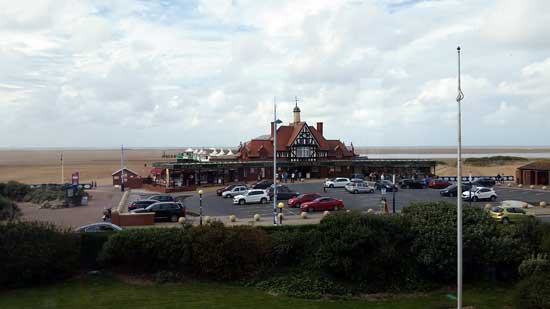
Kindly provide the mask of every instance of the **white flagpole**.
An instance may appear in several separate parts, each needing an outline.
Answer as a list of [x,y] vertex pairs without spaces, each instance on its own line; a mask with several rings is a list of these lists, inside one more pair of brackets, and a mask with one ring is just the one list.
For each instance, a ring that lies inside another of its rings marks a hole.
[[65,184],[64,183],[64,167],[63,154],[61,151],[60,161],[61,159],[61,185]]
[[461,89],[460,68],[460,46],[457,47],[458,59],[458,94],[456,100],[458,104],[458,138],[457,161],[457,308],[462,309],[462,301],[463,267],[463,261],[462,218],[462,182],[461,159],[461,147],[462,143],[461,134],[461,101],[463,100],[464,96]]

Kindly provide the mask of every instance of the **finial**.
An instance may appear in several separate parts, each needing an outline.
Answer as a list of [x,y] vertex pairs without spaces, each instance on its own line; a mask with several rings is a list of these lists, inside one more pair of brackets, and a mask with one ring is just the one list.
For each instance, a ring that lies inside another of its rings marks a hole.
[[461,48],[459,45],[457,48],[458,53],[459,51],[460,53]]

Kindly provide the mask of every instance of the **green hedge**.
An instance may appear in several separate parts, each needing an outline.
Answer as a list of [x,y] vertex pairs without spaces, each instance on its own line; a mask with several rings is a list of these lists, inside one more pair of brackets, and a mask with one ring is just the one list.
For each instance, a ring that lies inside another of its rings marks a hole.
[[60,229],[50,224],[22,222],[0,224],[0,287],[22,286],[45,283],[69,277],[79,272],[80,242],[78,235],[68,231]]
[[17,201],[22,201],[25,195],[31,191],[31,189],[28,185],[14,181],[9,181],[6,183],[0,183],[0,195],[2,195],[10,199]]
[[540,273],[526,278],[517,284],[515,292],[515,302],[516,308],[529,309],[550,309],[550,273]]
[[15,202],[12,201],[0,195],[0,221],[12,221],[18,219],[21,215],[21,211]]

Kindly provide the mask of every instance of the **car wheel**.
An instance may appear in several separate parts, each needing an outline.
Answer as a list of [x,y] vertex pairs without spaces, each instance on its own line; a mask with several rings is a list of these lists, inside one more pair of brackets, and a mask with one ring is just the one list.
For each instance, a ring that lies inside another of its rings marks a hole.
[[504,224],[508,224],[510,222],[508,218],[506,217],[502,219],[502,223]]
[[334,188],[334,184],[330,184],[329,187],[330,188]]
[[231,198],[234,197],[230,194],[228,194],[224,197],[229,198]]
[[476,202],[480,199],[476,196],[474,196],[473,199],[474,202]]
[[358,190],[353,191],[354,194],[358,194],[359,193]]
[[498,197],[494,195],[493,196],[492,195],[490,199],[492,200],[490,201],[495,201],[497,198]]
[[314,208],[312,207],[310,207],[306,210],[309,212],[313,212],[314,210]]
[[178,220],[178,216],[174,215],[173,214],[170,218],[170,221],[173,222],[177,222]]
[[247,202],[243,199],[241,199],[240,201],[239,199],[239,204],[242,205],[243,205]]
[[370,193],[374,193],[374,189],[372,189],[371,188]]
[[340,210],[339,209],[338,206],[334,206],[333,210],[336,211]]
[[301,207],[301,203],[296,203],[294,207],[299,208]]
[[267,203],[267,199],[266,198],[262,198],[260,202],[262,203],[260,204],[266,204]]

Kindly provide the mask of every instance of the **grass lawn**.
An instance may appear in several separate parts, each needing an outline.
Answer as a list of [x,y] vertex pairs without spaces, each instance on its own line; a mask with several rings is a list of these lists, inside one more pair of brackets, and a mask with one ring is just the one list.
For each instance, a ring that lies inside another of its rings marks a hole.
[[[77,279],[50,286],[4,291],[0,292],[0,308],[4,309],[39,308],[75,308],[79,309],[94,308],[225,308],[251,308],[255,309],[286,308],[298,309],[305,308],[440,308],[451,308],[455,305],[454,301],[448,299],[445,292],[435,292],[420,296],[409,296],[381,301],[351,300],[307,300],[278,296],[273,296],[253,288],[241,287],[224,284],[206,283],[163,284],[139,285],[126,283],[113,278],[97,277],[95,278]],[[476,308],[501,308],[511,304],[509,289],[500,288],[486,289],[470,289],[466,288],[464,296],[465,300],[464,305],[470,305]]]

